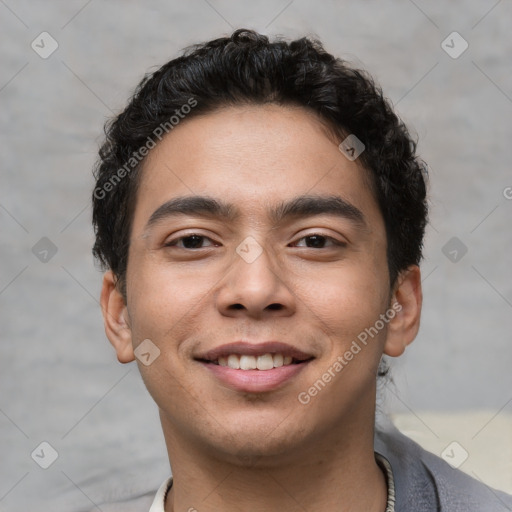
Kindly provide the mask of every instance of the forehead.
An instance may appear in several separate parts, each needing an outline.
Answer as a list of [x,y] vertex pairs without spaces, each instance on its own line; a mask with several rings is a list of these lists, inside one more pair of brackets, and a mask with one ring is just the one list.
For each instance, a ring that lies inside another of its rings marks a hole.
[[350,161],[339,150],[337,141],[315,114],[301,107],[270,105],[252,105],[223,108],[211,113],[186,119],[173,129],[150,153],[144,163],[137,194],[133,230],[141,230],[156,208],[174,198],[186,196],[206,196],[222,198],[224,202],[237,205],[237,211],[250,217],[268,216],[269,207],[281,204],[287,199],[305,195],[326,196],[338,196],[365,212],[365,216],[379,215],[368,181],[367,171],[356,161]]

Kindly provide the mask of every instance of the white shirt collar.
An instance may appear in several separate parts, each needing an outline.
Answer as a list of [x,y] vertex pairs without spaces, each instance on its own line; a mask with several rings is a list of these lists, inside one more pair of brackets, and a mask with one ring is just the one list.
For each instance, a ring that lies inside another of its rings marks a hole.
[[165,481],[164,481],[158,490],[156,494],[153,502],[148,512],[165,512],[165,499],[167,494],[172,484],[172,477],[170,477]]

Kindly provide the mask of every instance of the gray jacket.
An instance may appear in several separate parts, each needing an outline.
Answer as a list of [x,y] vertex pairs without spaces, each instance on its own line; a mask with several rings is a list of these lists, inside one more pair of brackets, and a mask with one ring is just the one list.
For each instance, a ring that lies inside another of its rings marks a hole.
[[395,512],[512,512],[512,496],[489,487],[459,470],[453,468],[441,458],[425,450],[412,440],[401,433],[392,424],[376,429],[374,448],[376,452],[384,456],[390,463],[393,472],[395,489]]

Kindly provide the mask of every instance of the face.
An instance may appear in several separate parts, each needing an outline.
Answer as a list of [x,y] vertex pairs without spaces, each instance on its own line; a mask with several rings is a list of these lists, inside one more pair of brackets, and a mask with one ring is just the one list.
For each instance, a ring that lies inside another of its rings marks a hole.
[[[376,372],[383,350],[400,352],[393,337],[402,311],[397,307],[390,313],[397,296],[390,288],[384,223],[363,168],[345,157],[314,115],[304,109],[271,105],[230,107],[182,122],[148,155],[141,175],[132,227],[126,280],[127,299],[117,311],[122,334],[108,333],[121,361],[133,360],[133,351],[145,340],[146,363],[159,353],[149,365],[138,362],[144,382],[159,408],[166,439],[182,440],[227,458],[255,454],[263,456],[289,453],[328,436],[342,425],[355,429],[364,418],[373,420]],[[109,304],[104,285],[103,305]]]

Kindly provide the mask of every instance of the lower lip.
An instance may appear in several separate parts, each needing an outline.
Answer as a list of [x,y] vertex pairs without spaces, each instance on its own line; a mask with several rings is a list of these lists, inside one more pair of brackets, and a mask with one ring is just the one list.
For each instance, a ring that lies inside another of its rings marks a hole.
[[286,365],[268,370],[241,370],[215,364],[201,362],[202,365],[210,371],[221,381],[230,387],[242,392],[251,393],[260,393],[275,390],[302,371],[305,368],[309,361],[301,363]]

